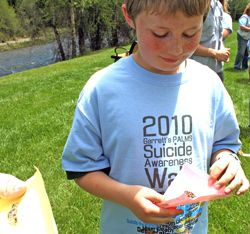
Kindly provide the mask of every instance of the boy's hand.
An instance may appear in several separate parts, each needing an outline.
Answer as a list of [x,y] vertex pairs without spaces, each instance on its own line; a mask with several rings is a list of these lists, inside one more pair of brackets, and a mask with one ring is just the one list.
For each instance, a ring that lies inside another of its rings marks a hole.
[[164,196],[149,188],[141,186],[129,186],[129,190],[128,194],[129,194],[127,201],[127,207],[141,220],[146,223],[163,224],[163,223],[174,222],[174,217],[178,215],[183,213],[183,211],[182,210],[178,210],[174,208],[167,209],[157,206],[156,204],[164,201]]
[[216,187],[219,188],[225,185],[226,186],[225,191],[225,192],[229,194],[230,193],[234,190],[236,189],[236,195],[240,195],[246,192],[249,188],[249,182],[245,175],[245,174],[241,166],[240,161],[236,159],[231,155],[230,156],[230,152],[223,152],[223,153],[217,155],[218,160],[215,161],[212,165],[210,169],[210,175],[212,180],[218,180],[215,184]]
[[101,171],[93,171],[95,172],[90,172],[83,176],[75,179],[76,183],[86,191],[99,197],[103,199],[111,201],[126,207],[132,211],[139,219],[146,223],[162,224],[174,221],[174,217],[184,212],[181,210],[177,210],[174,208],[168,209],[160,207],[156,204],[161,203],[166,201],[165,197],[152,189],[143,186],[137,185],[130,185],[122,183],[113,179],[103,172]]
[[9,199],[13,199],[18,197],[22,195],[26,192],[26,187],[24,182],[13,176],[12,175],[0,173],[0,198]]

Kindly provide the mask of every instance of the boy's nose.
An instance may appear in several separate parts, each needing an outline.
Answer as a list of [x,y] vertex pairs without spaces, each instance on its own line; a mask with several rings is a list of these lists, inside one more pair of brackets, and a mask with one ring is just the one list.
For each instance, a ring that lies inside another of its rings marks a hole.
[[178,38],[173,38],[175,37],[171,38],[166,44],[168,45],[168,50],[170,54],[177,56],[182,54],[183,50],[182,44],[182,40]]

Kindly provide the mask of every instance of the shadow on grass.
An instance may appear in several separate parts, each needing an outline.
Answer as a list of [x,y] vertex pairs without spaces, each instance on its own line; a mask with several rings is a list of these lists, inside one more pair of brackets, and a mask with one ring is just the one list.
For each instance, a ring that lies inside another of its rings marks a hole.
[[236,73],[240,73],[243,71],[235,71],[233,67],[224,67],[224,71],[234,72]]
[[234,67],[224,67],[224,71],[232,72],[240,74],[243,73],[247,72],[247,68],[246,70],[235,70]]
[[244,138],[250,138],[250,126],[243,126],[245,127],[240,126],[241,137],[242,136]]
[[250,85],[250,80],[246,78],[237,78],[237,83],[243,84],[246,85]]
[[247,85],[249,84],[250,86],[250,79],[248,78],[248,74],[247,70],[239,70],[241,71],[236,70],[232,67],[228,67],[224,69],[224,71],[231,72],[235,74],[236,75],[237,75],[236,79],[237,83]]

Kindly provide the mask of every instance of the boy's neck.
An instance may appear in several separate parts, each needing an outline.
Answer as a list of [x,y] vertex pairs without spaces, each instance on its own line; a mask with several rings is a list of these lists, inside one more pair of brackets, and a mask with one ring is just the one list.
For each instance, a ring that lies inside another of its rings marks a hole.
[[177,73],[180,73],[181,72],[186,68],[187,64],[187,59],[184,61],[183,61],[179,67],[179,70],[178,68]]

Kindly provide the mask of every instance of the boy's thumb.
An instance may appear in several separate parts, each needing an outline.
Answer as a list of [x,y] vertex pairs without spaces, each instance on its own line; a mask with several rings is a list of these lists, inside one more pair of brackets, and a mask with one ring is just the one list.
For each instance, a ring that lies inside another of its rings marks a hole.
[[17,198],[23,195],[26,191],[26,187],[25,183],[21,180],[11,175],[5,174],[0,174],[0,197],[4,199],[12,199]]

